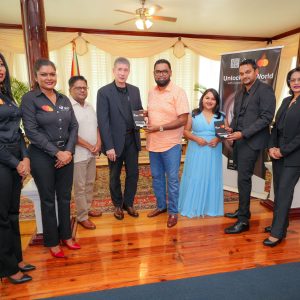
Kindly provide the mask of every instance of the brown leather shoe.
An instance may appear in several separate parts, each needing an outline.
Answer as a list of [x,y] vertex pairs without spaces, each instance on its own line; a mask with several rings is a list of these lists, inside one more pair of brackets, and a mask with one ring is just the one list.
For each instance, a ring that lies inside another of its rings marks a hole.
[[116,207],[115,210],[114,215],[116,219],[121,220],[124,218],[124,214],[123,210],[119,207]]
[[139,217],[139,213],[132,207],[127,207],[126,210],[129,215],[133,217]]
[[150,218],[155,217],[161,214],[166,212],[168,210],[166,209],[160,210],[157,208],[146,215]]
[[171,214],[170,214],[168,218],[167,225],[167,227],[171,228],[172,227],[176,225],[177,223],[178,218],[177,215]]
[[102,212],[100,211],[94,210],[92,210],[88,212],[88,216],[93,217],[98,217],[102,216]]
[[89,219],[82,221],[78,221],[78,225],[79,224],[86,229],[90,229],[91,230],[96,229],[96,225],[91,221]]

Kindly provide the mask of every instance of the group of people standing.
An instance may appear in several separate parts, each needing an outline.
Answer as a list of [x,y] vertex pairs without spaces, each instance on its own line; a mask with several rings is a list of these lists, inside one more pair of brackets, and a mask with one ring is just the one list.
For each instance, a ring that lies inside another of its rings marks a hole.
[[[229,141],[233,142],[234,154],[238,169],[239,208],[235,213],[227,214],[228,217],[237,217],[239,221],[224,230],[226,234],[237,233],[249,230],[251,178],[258,153],[265,148],[269,139],[269,127],[275,111],[275,98],[272,88],[257,79],[258,70],[254,60],[241,61],[239,70],[243,88],[235,97],[234,118],[229,125],[220,109],[220,98],[216,90],[208,89],[202,95],[198,108],[190,112],[186,92],[171,81],[172,70],[169,61],[161,59],[154,64],[154,77],[156,85],[149,93],[147,110],[143,110],[139,89],[126,82],[130,71],[130,63],[126,58],[120,57],[116,59],[113,67],[114,81],[99,89],[97,96],[97,113],[86,101],[88,90],[87,80],[82,76],[75,76],[69,79],[70,99],[55,90],[57,79],[55,64],[46,59],[38,59],[35,64],[36,87],[23,96],[20,109],[16,104],[11,93],[9,71],[4,58],[0,53],[0,186],[1,190],[0,211],[0,277],[6,277],[13,283],[22,283],[33,279],[25,273],[36,268],[24,262],[22,256],[19,227],[19,214],[20,194],[23,180],[31,172],[37,186],[41,202],[44,242],[53,257],[59,258],[66,257],[61,244],[73,251],[81,248],[71,237],[70,210],[71,191],[73,184],[78,223],[87,229],[96,229],[95,224],[88,218],[100,216],[101,212],[92,209],[93,189],[96,171],[95,157],[100,151],[107,156],[109,168],[109,188],[114,207],[114,217],[118,220],[124,219],[124,210],[132,217],[140,216],[133,205],[138,183],[138,153],[141,149],[140,132],[134,121],[132,111],[142,110],[147,121],[146,133],[154,191],[158,207],[147,214],[150,219],[168,211],[167,227],[172,227],[177,224],[178,212],[185,216],[191,217],[208,215],[223,216],[222,140],[215,135],[214,121],[224,121]],[[300,174],[300,67],[289,71],[287,82],[292,97],[285,98],[276,116],[268,147],[274,170],[275,203],[273,224],[265,230],[272,233],[263,243],[267,246],[275,246],[285,237],[288,224],[288,213],[293,196],[293,191]],[[179,184],[179,173],[181,157],[181,142],[183,134],[189,141],[182,178]],[[124,192],[122,190],[120,177],[123,164],[126,172]],[[27,149],[20,127],[21,116],[26,136],[30,143]],[[54,202],[57,201],[57,217]]]

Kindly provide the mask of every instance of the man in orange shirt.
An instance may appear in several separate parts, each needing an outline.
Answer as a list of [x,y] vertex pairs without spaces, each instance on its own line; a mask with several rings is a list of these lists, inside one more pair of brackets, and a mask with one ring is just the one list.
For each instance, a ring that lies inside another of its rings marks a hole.
[[[189,110],[188,100],[185,91],[171,82],[170,78],[172,74],[170,62],[164,59],[159,59],[154,65],[154,77],[157,84],[149,93],[148,98],[148,125],[146,130],[147,134],[147,149],[149,152],[150,164],[153,182],[153,187],[157,202],[157,208],[148,214],[148,217],[154,217],[167,211],[169,215],[167,224],[168,228],[177,225],[178,202],[179,190],[179,172],[181,156],[181,142],[184,126],[187,121]],[[167,207],[166,179],[167,177],[168,203]]]

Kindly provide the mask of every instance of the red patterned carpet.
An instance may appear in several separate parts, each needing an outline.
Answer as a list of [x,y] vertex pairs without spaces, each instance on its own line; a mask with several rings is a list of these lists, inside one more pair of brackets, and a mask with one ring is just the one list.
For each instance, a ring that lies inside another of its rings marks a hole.
[[[135,200],[135,207],[139,210],[147,209],[151,209],[156,206],[155,197],[153,194],[152,185],[152,181],[150,169],[150,165],[140,165],[139,170],[139,179],[138,188]],[[110,198],[109,189],[108,167],[102,167],[97,170],[97,179],[95,184],[94,195],[94,201],[93,205],[98,211],[98,209],[105,213],[113,211],[113,206]],[[24,197],[23,196],[21,200],[20,215],[20,220],[30,220],[35,219],[33,205],[31,201]],[[238,195],[239,194],[227,191],[224,191],[224,202],[231,202],[238,201]],[[271,174],[267,173],[267,178],[265,190],[268,191],[270,190],[270,175]],[[71,203],[71,208],[72,214],[75,214],[75,206],[73,200]],[[125,171],[123,169],[121,178],[122,182],[122,186],[124,186]],[[181,171],[182,173],[182,166]]]

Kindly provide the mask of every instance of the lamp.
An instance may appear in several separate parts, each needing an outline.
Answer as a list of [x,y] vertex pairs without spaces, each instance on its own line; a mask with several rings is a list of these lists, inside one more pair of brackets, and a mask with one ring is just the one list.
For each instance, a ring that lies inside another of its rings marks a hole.
[[181,37],[179,37],[177,42],[174,44],[173,49],[173,53],[175,57],[179,59],[180,58],[184,56],[185,54],[185,48],[184,44],[181,40]]
[[144,19],[141,18],[137,19],[135,23],[137,28],[137,29],[142,30],[149,29],[153,24],[154,23],[150,20],[148,19]]
[[80,32],[79,32],[77,37],[76,37],[74,41],[75,41],[76,45],[76,50],[77,54],[81,56],[87,53],[88,52],[87,41],[82,37]]

